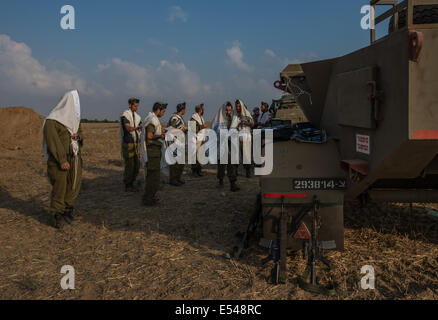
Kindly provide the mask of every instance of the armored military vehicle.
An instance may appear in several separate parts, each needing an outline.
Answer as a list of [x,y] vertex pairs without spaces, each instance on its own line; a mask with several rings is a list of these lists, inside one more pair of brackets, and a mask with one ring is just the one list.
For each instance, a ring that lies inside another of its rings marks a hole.
[[389,5],[390,9],[374,19],[377,24],[389,19],[389,34],[377,40],[375,30],[371,30],[371,45],[339,58],[287,66],[281,73],[275,87],[292,95],[314,128],[324,130],[327,134],[327,139],[315,143],[295,139],[274,143],[274,169],[271,175],[260,177],[261,192],[257,217],[247,230],[252,231],[258,220],[263,227],[263,237],[260,243],[270,248],[275,262],[273,273],[274,282],[279,283],[286,281],[286,269],[287,249],[298,250],[302,248],[308,260],[308,269],[304,277],[299,277],[300,284],[306,289],[317,292],[333,293],[331,289],[318,286],[314,265],[319,261],[329,266],[330,262],[321,255],[324,249],[344,250],[343,207],[345,199],[400,202],[438,202],[438,1],[423,0],[389,1],[372,0],[370,6]]

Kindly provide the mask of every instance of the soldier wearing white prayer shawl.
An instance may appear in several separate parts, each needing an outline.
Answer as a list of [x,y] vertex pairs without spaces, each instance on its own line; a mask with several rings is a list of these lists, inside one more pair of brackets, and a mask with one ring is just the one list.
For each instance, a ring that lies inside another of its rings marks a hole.
[[121,128],[120,132],[121,146],[121,152],[125,165],[124,176],[125,192],[135,192],[139,191],[134,185],[140,169],[140,151],[141,129],[141,118],[137,113],[140,100],[135,98],[130,98],[128,101],[129,107],[121,116]]
[[50,210],[54,217],[54,226],[60,230],[67,224],[71,224],[74,219],[74,202],[80,192],[82,167],[81,150],[83,141],[80,128],[80,103],[78,90],[67,92],[55,108],[50,113],[45,120],[43,126],[43,151],[47,164],[47,168],[48,176],[52,187]]
[[[196,124],[196,130],[197,138],[196,145],[196,149],[197,151],[204,142],[205,142],[205,138],[203,137],[202,133],[200,133],[202,130],[207,128],[207,124],[206,126],[203,116],[204,112],[204,104],[200,104],[195,107],[195,112],[192,116],[190,120],[190,121],[194,121]],[[192,175],[196,177],[201,177],[205,175],[202,171],[202,166],[199,162],[198,159],[196,163],[192,165]]]
[[[239,151],[239,145],[238,136],[236,139],[228,138],[224,141],[224,131],[228,130],[233,135],[238,134],[237,128],[238,128],[240,121],[238,117],[234,115],[232,103],[226,102],[219,110],[212,122],[211,128],[216,132],[218,141],[218,162],[217,175],[219,188],[223,188],[224,184],[225,170],[227,170],[227,173],[230,184],[230,189],[232,192],[236,192],[240,190],[236,183],[237,179],[237,172],[238,164],[232,164],[232,159],[231,155],[233,152],[238,155]],[[228,164],[221,163],[224,158],[228,158]]]
[[143,197],[143,205],[148,206],[153,206],[158,203],[158,199],[155,197],[160,185],[161,177],[161,167],[162,153],[164,148],[165,130],[163,130],[159,119],[165,115],[167,104],[160,102],[156,102],[153,107],[153,112],[149,113],[144,122],[144,128],[142,131],[142,142],[143,160],[145,163],[146,178],[145,191]]
[[241,155],[240,160],[244,167],[246,172],[246,177],[249,178],[251,177],[251,173],[252,167],[251,163],[252,143],[252,129],[254,125],[254,121],[250,113],[247,109],[245,105],[241,100],[237,99],[235,103],[236,116],[238,117],[240,122],[238,126],[240,143],[240,153]]
[[[179,143],[180,146],[185,146],[185,141],[178,141],[178,135],[182,133],[186,133],[187,129],[183,117],[186,111],[186,102],[177,105],[177,112],[172,115],[168,123],[168,137],[171,141],[165,141],[169,146],[174,143]],[[181,178],[184,170],[184,163],[176,163],[170,166],[169,171],[169,183],[173,186],[180,187],[185,184],[185,181]]]

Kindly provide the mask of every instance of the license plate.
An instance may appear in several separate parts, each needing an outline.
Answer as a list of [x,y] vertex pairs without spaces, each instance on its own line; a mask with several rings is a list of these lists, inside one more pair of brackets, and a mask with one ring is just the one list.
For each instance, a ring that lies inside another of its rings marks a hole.
[[293,179],[293,186],[294,190],[345,190],[347,186],[347,183],[346,179],[338,178],[304,178],[300,179]]

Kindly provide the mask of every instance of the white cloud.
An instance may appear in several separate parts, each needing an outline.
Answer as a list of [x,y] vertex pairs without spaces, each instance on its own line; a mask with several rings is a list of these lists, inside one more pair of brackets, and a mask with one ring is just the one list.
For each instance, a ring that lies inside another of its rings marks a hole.
[[171,62],[163,59],[157,67],[143,66],[118,58],[114,58],[107,64],[99,65],[97,69],[99,76],[99,82],[104,83],[106,87],[125,95],[144,96],[160,98],[168,96],[185,98],[194,96],[200,92],[203,88],[199,75],[187,68],[184,63]]
[[240,43],[236,41],[231,48],[227,49],[226,52],[227,55],[230,63],[241,70],[248,72],[252,72],[254,68],[243,61],[243,57],[244,57],[243,53],[240,47]]
[[160,66],[157,70],[157,77],[160,82],[167,82],[168,86],[164,88],[166,91],[170,89],[169,94],[176,94],[182,97],[187,96],[193,96],[199,93],[201,89],[201,81],[199,76],[195,73],[191,71],[182,63],[173,63],[166,60],[161,60]]
[[168,20],[168,21],[173,22],[179,20],[184,23],[188,21],[188,14],[179,6],[172,6],[170,9]]
[[147,95],[152,95],[157,93],[157,86],[155,85],[153,71],[145,67],[140,66],[134,63],[122,60],[118,58],[113,58],[108,64],[98,65],[97,70],[99,74],[99,82],[104,83],[104,86],[112,89],[116,91],[123,90],[131,95],[136,95],[140,94]]
[[13,41],[9,36],[0,34],[0,83],[2,83],[0,90],[0,94],[10,94],[31,93],[41,95],[59,94],[70,89],[78,89],[81,93],[86,91],[86,82],[78,76],[58,70],[49,70],[33,57],[31,50],[26,44]]
[[[228,62],[235,67],[230,74],[226,74],[224,78],[209,75],[208,82],[203,82],[199,74],[182,62],[165,59],[154,65],[143,65],[126,60],[121,57],[112,58],[97,65],[94,70],[86,70],[84,78],[79,67],[63,60],[58,60],[46,66],[34,58],[30,48],[25,44],[15,42],[5,35],[0,35],[0,106],[25,105],[33,108],[41,114],[47,114],[65,92],[73,88],[79,89],[83,106],[84,117],[117,119],[129,96],[139,96],[142,100],[142,116],[148,111],[155,100],[163,100],[173,105],[184,100],[192,106],[203,101],[208,106],[206,117],[210,119],[224,101],[240,98],[251,107],[258,106],[261,100],[268,101],[280,93],[271,85],[274,79],[270,79],[271,69],[256,69],[246,63],[239,42],[234,43],[226,52]],[[272,72],[273,77],[278,73]],[[248,72],[238,72],[243,70]]]
[[266,49],[265,52],[265,54],[273,58],[276,58],[277,57],[274,51],[270,50],[271,49]]

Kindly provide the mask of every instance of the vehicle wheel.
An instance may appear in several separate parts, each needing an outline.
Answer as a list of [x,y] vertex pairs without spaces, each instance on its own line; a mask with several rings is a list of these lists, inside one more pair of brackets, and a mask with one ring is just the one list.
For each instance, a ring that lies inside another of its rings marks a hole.
[[[424,5],[420,6],[414,6],[414,24],[425,24],[438,23],[438,5]],[[407,9],[403,9],[399,14],[399,19],[398,28],[400,29],[406,26],[407,22]],[[390,33],[394,32],[394,17],[391,17],[388,28],[388,32]]]

